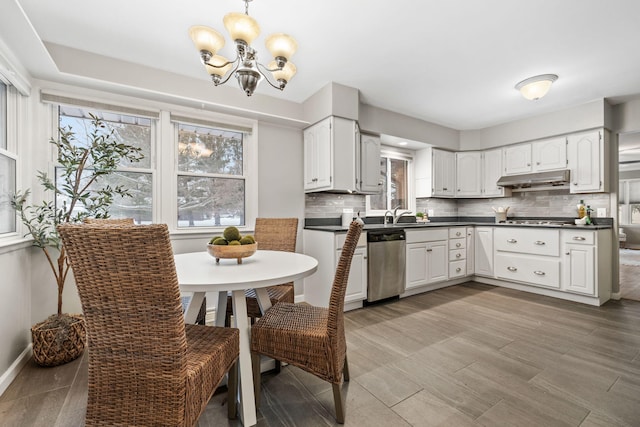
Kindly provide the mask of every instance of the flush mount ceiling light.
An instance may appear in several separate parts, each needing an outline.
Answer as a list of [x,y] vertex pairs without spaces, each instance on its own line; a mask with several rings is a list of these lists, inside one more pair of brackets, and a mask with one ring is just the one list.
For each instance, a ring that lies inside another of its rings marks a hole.
[[288,60],[297,51],[297,42],[289,35],[282,33],[273,34],[266,39],[265,45],[275,59],[266,66],[257,61],[256,50],[251,47],[251,43],[260,33],[258,22],[248,15],[248,3],[253,0],[243,0],[245,4],[245,13],[231,12],[224,16],[223,23],[235,44],[236,52],[236,58],[231,60],[216,54],[225,44],[224,37],[217,31],[209,27],[199,25],[189,28],[189,34],[200,54],[201,59],[216,86],[226,83],[234,74],[240,86],[247,96],[251,96],[263,77],[271,86],[282,91],[296,72],[296,66]]
[[536,100],[541,98],[547,94],[551,87],[552,83],[558,79],[558,76],[554,74],[543,74],[526,79],[516,84],[515,89],[519,90],[524,97],[529,100]]

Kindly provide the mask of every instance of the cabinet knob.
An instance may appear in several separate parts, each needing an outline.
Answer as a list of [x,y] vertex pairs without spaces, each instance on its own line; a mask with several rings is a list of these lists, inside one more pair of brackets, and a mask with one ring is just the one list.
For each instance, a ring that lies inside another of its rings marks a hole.
[[566,252],[565,255],[570,255],[570,252]]
[[517,240],[515,239],[508,239],[507,242],[510,243],[517,243]]
[[573,185],[576,186],[579,184],[576,182],[574,182]]
[[545,272],[541,271],[534,271],[534,275],[535,274],[539,276],[545,276]]
[[445,187],[444,186],[443,191],[447,191],[449,189]]
[[461,269],[459,266],[457,269],[456,267],[456,272],[460,272],[461,270]]
[[527,166],[529,167],[532,165],[529,163],[527,163]]
[[536,165],[540,165],[540,162],[536,162]]
[[461,243],[456,243],[456,247],[459,247],[457,248],[461,247]]
[[456,232],[456,236],[461,236],[461,232]]
[[547,244],[543,241],[535,241],[534,244],[539,245],[544,245]]
[[461,255],[459,252],[457,255],[456,253],[456,258],[460,258],[461,256]]
[[511,272],[516,272],[517,270],[517,268],[515,267],[507,267],[507,270]]

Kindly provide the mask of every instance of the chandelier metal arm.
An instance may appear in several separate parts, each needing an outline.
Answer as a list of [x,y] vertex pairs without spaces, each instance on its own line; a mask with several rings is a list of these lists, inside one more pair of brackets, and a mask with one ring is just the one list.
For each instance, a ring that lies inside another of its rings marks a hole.
[[[235,73],[238,69],[241,63],[241,62],[238,57],[233,61],[229,61],[224,65],[232,64],[230,63],[235,63],[236,65],[227,73],[227,77],[223,80],[219,81],[216,85],[216,86],[225,84]],[[213,65],[207,63],[207,65],[211,65],[215,68],[220,68],[222,67],[217,67]]]
[[[255,62],[257,71],[259,72],[272,87],[282,91],[285,87],[281,85],[276,85],[272,83],[268,75],[269,74],[274,71],[279,71],[283,69],[281,68],[277,68],[272,70],[267,68],[267,67],[257,61]],[[268,73],[266,73],[261,70],[261,66],[262,68]]]

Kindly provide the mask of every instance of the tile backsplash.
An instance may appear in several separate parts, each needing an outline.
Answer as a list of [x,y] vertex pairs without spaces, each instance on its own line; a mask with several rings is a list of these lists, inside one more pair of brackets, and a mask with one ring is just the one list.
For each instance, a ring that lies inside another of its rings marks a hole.
[[[576,206],[581,199],[594,210],[593,217],[597,216],[596,208],[607,208],[607,218],[612,216],[609,209],[610,193],[578,194],[570,194],[565,190],[550,190],[548,191],[533,191],[514,193],[512,197],[487,199],[448,199],[422,198],[416,200],[417,211],[424,212],[428,209],[433,209],[435,217],[450,216],[494,216],[493,207],[509,207],[508,217],[577,217]],[[366,214],[365,195],[325,193],[306,193],[305,198],[305,218],[335,218],[340,216],[344,208],[349,208],[356,212],[360,211],[362,217]]]

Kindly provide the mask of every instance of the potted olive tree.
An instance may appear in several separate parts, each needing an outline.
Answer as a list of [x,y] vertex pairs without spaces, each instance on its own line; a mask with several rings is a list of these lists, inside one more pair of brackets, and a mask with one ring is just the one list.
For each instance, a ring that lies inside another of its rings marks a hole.
[[56,146],[58,158],[57,178],[55,183],[45,172],[38,172],[38,180],[46,192],[53,192],[53,200],[31,205],[28,204],[29,190],[17,192],[12,201],[12,205],[33,240],[33,245],[42,249],[57,283],[57,313],[32,326],[33,355],[36,362],[44,366],[54,366],[69,362],[83,353],[86,338],[84,321],[82,315],[62,313],[62,299],[64,287],[70,268],[65,249],[56,228],[59,223],[82,222],[86,217],[108,218],[108,209],[116,196],[131,197],[129,191],[122,186],[111,186],[102,178],[115,171],[121,161],[137,162],[143,158],[139,148],[120,142],[113,129],[109,130],[103,121],[91,114],[91,126],[85,137],[79,138],[71,127],[60,127],[57,139],[51,138],[50,143]]

